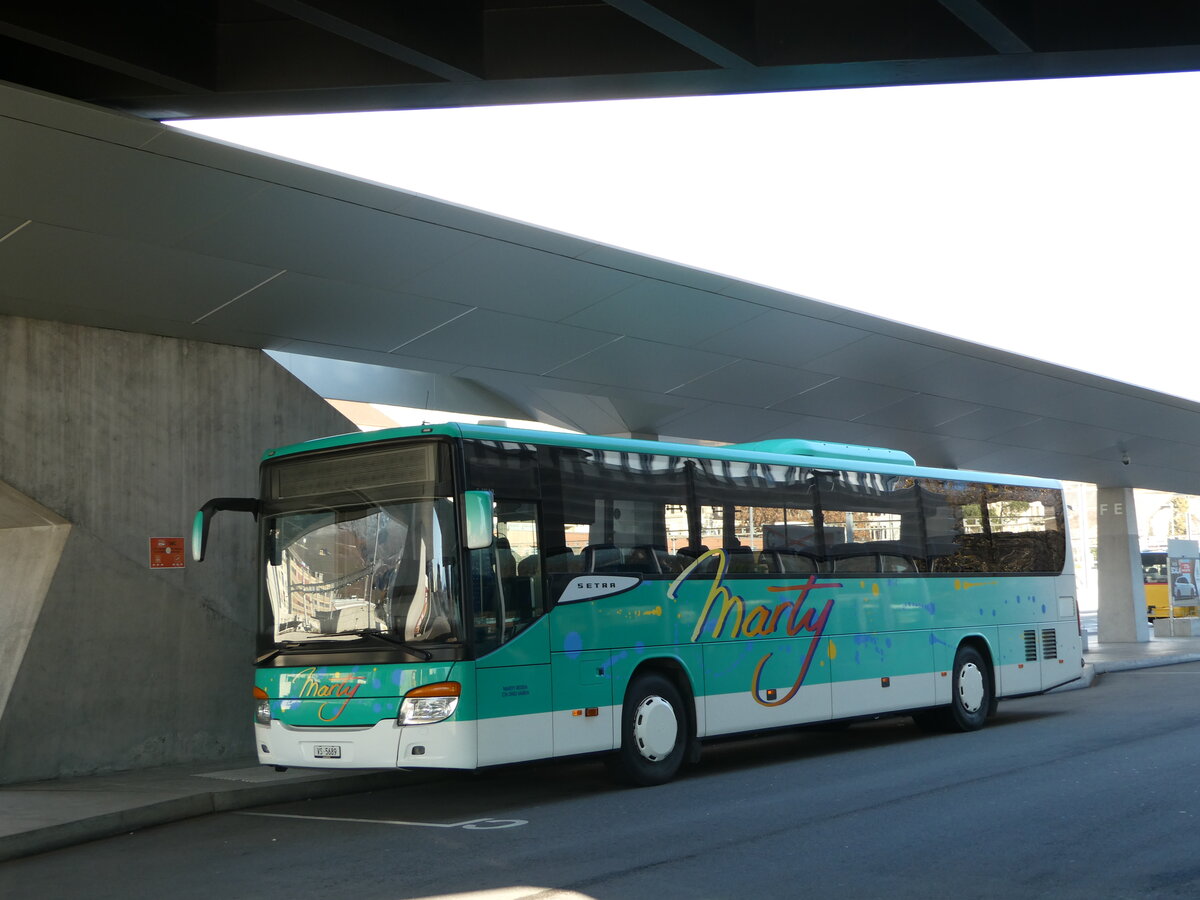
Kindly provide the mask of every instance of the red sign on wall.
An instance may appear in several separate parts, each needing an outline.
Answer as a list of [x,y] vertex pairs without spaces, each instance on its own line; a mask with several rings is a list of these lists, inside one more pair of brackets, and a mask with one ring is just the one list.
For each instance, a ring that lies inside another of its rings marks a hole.
[[156,537],[150,539],[150,568],[181,568],[185,567],[184,546],[184,537],[170,538]]

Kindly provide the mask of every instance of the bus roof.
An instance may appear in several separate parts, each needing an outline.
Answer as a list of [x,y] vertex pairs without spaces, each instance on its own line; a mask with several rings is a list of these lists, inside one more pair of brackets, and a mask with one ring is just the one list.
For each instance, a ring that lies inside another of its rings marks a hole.
[[539,445],[704,458],[709,459],[805,466],[894,475],[914,475],[951,480],[988,481],[1030,486],[1060,488],[1058,481],[1034,477],[921,467],[909,454],[897,450],[800,439],[777,439],[739,444],[717,445],[691,444],[513,428],[502,426],[462,423],[447,423],[405,427],[337,435],[271,449],[263,455],[264,462],[302,453],[381,443],[403,438],[436,436],[526,443]]

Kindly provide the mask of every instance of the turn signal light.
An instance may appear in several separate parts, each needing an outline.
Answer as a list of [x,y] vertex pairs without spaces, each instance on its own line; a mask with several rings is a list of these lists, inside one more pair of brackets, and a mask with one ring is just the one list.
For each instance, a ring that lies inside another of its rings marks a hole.
[[440,682],[418,687],[408,692],[405,698],[451,697],[461,697],[461,684],[457,682]]

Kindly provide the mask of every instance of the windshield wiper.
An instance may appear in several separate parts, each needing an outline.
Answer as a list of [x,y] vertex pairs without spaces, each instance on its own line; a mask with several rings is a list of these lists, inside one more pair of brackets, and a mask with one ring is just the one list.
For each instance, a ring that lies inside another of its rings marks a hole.
[[362,637],[369,636],[400,647],[414,654],[420,656],[427,661],[433,658],[432,654],[426,650],[412,645],[401,639],[396,637],[389,633],[376,629],[359,629],[345,632],[339,632],[339,634],[354,635]]

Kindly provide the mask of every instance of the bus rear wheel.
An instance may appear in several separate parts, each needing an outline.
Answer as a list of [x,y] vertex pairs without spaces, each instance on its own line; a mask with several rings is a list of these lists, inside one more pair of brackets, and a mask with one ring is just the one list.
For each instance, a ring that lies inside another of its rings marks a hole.
[[957,650],[954,663],[949,725],[956,731],[973,731],[982,728],[995,705],[995,699],[990,670],[980,652],[974,646],[964,645]]
[[973,731],[982,728],[988,717],[994,714],[998,703],[995,693],[990,669],[980,651],[972,645],[961,645],[956,652],[952,672],[951,705],[921,711],[913,714],[912,718],[921,729],[928,732],[960,732]]
[[646,673],[635,677],[627,690],[622,710],[621,744],[612,760],[615,773],[622,781],[639,786],[651,786],[665,783],[676,775],[684,758],[687,742],[687,718],[680,692],[669,679],[657,673]]

